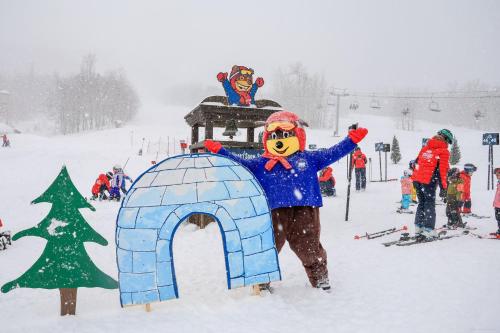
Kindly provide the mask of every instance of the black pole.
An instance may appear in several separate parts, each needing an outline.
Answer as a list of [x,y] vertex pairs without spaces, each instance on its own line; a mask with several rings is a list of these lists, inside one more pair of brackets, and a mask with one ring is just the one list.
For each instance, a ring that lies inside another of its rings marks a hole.
[[491,159],[491,145],[489,145],[488,156],[488,171],[487,188],[488,192],[490,189],[490,175],[492,175],[491,168],[492,164]]
[[352,163],[352,159],[353,153],[351,152],[349,156],[349,165],[348,182],[347,193],[346,208],[345,221],[348,221],[349,215],[350,194],[351,186],[352,172],[353,168]]
[[371,157],[368,159],[369,163],[369,181],[372,182],[372,161]]
[[379,161],[380,177],[380,181],[382,181],[382,167],[381,156],[381,152],[379,149]]
[[385,151],[385,182],[387,182],[387,151]]
[[493,145],[490,145],[490,149],[491,163],[491,189],[494,190],[494,158],[493,149]]

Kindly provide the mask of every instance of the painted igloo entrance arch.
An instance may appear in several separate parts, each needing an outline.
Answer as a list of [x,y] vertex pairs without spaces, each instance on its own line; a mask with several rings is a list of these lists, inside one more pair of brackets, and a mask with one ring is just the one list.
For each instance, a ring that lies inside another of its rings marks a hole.
[[279,280],[281,279],[277,253],[275,246],[270,212],[265,195],[259,183],[246,168],[225,157],[211,154],[190,154],[169,158],[152,167],[139,177],[132,186],[123,202],[117,217],[116,239],[119,276],[120,297],[122,305],[142,304],[178,298],[172,249],[173,238],[178,227],[182,221],[192,214],[206,214],[212,216],[218,224],[221,231],[225,258],[228,289]]

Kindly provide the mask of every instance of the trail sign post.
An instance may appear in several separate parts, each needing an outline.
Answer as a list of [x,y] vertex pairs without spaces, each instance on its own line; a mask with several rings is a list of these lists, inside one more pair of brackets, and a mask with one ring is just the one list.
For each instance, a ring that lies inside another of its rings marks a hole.
[[493,146],[495,145],[499,145],[499,133],[485,133],[484,132],[482,141],[483,145],[488,145],[488,171],[487,186],[487,190],[490,190],[490,183],[491,185],[491,190],[495,189],[494,188],[494,175],[493,173],[494,169],[493,150]]
[[382,142],[377,142],[379,143],[375,143],[375,151],[378,152],[379,152],[379,163],[380,177],[380,181],[382,181],[382,169],[381,154],[384,150],[384,143]]

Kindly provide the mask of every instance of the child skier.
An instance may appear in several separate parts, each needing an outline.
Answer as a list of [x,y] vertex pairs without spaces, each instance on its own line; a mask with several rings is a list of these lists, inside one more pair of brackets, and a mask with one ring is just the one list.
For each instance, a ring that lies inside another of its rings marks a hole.
[[498,226],[498,229],[496,233],[496,237],[500,239],[500,168],[495,168],[494,172],[497,178],[497,188],[493,204],[493,206],[495,210],[495,215]]
[[128,191],[127,192],[126,185],[126,180],[127,180],[132,183],[133,183],[133,181],[128,175],[124,174],[123,170],[120,171],[123,173],[123,181],[122,181],[120,189],[123,194],[126,195]]
[[454,228],[458,227],[462,228],[466,226],[465,225],[462,220],[460,213],[460,208],[461,200],[463,195],[464,183],[463,179],[460,176],[460,170],[457,168],[451,168],[448,173],[448,183],[446,201],[446,214],[448,218],[447,226],[450,228]]
[[411,191],[413,187],[413,182],[410,177],[410,172],[407,170],[405,170],[403,175],[400,180],[401,184],[401,194],[402,192],[401,208],[397,211],[400,213],[407,213],[411,212],[409,209],[410,202],[411,198]]
[[122,184],[124,181],[124,175],[121,166],[117,165],[116,164],[113,168],[113,175],[111,181],[111,187],[109,200],[115,200],[119,202],[121,198],[121,190]]
[[477,169],[478,168],[474,165],[470,163],[466,163],[464,166],[464,170],[460,173],[460,177],[461,177],[464,183],[464,188],[462,201],[463,201],[462,213],[465,214],[471,214],[471,178],[473,174]]
[[91,200],[94,200],[99,199],[99,201],[104,200],[105,200],[109,197],[104,193],[106,192],[110,193],[110,184],[109,180],[112,178],[113,174],[109,172],[105,174],[100,174],[96,180],[92,188],[92,196]]
[[[417,204],[418,203],[417,198],[416,190],[414,185],[412,182],[411,193],[411,202],[415,204]],[[416,160],[411,160],[409,163],[409,167],[410,177],[411,177],[414,171],[416,163]]]
[[336,194],[335,186],[336,182],[334,177],[332,168],[328,166],[321,170],[320,174],[318,179],[320,184],[320,188],[322,195],[327,196],[335,196]]

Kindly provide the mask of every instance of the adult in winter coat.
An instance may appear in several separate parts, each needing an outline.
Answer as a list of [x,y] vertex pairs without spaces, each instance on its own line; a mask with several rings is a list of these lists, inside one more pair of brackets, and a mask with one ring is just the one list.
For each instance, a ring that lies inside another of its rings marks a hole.
[[463,206],[461,212],[464,214],[471,214],[471,178],[473,174],[477,169],[474,165],[470,163],[466,163],[464,166],[464,170],[460,172],[460,177],[463,181],[463,194],[462,201]]
[[273,113],[266,121],[263,137],[265,153],[257,158],[245,160],[231,153],[222,147],[220,143],[205,139],[205,146],[209,151],[226,156],[247,167],[259,181],[266,193],[271,210],[276,247],[279,252],[287,240],[291,249],[300,259],[305,269],[312,286],[326,290],[330,289],[328,274],[326,252],[320,242],[320,224],[319,209],[322,205],[322,198],[317,177],[318,171],[338,160],[352,151],[358,142],[364,138],[368,131],[364,128],[360,128],[350,131],[347,137],[337,144],[325,150],[317,151],[305,151],[306,138],[305,131],[302,126],[306,125],[296,114],[286,111]]
[[355,169],[356,187],[356,191],[363,190],[367,189],[366,188],[366,167],[367,159],[364,153],[362,153],[361,149],[357,146],[352,157],[352,165]]
[[325,196],[335,196],[336,192],[335,187],[336,182],[334,177],[332,168],[328,166],[328,167],[322,169],[318,178],[319,184],[320,182],[320,187],[321,193]]
[[448,145],[453,143],[453,135],[448,129],[442,129],[432,138],[427,143],[420,151],[416,161],[415,169],[412,176],[418,199],[418,204],[415,219],[415,231],[417,236],[421,238],[436,236],[434,229],[436,220],[435,203],[436,190],[439,181],[444,189],[447,189],[447,175],[449,168],[449,160],[450,154],[448,150]]

